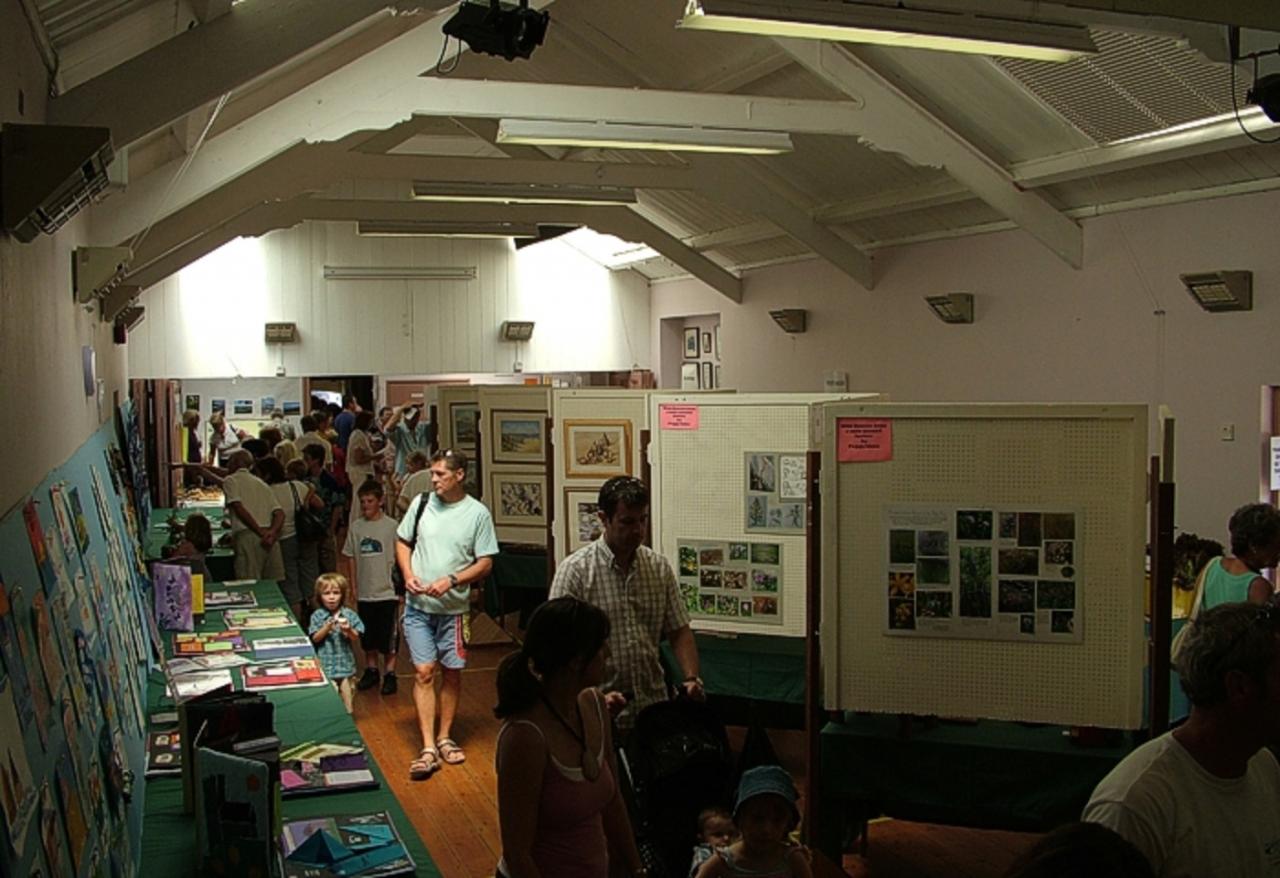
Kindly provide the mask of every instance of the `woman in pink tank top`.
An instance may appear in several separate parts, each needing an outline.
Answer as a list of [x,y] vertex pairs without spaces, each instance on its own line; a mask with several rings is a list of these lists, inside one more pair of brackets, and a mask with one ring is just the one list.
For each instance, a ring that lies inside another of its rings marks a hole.
[[[612,874],[646,876],[616,779],[616,767],[610,728],[598,686],[603,680],[609,620],[603,611],[576,598],[566,597],[545,602],[530,618],[523,647],[503,660],[497,675],[498,702],[494,715],[505,721],[499,733],[496,760],[500,832],[503,851],[497,874],[504,878],[598,878]],[[611,857],[621,861],[626,870],[610,869]]]

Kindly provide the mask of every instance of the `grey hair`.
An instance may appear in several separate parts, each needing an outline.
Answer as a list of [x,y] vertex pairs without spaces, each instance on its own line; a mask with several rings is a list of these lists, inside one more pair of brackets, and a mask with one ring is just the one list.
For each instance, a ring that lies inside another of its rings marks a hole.
[[1228,671],[1240,670],[1263,686],[1277,648],[1277,631],[1274,625],[1258,624],[1265,610],[1257,605],[1242,602],[1223,604],[1203,612],[1194,620],[1188,623],[1191,627],[1185,636],[1177,662],[1182,687],[1192,704],[1198,707],[1210,707],[1225,700],[1227,696],[1225,677]]
[[1234,512],[1228,523],[1232,554],[1237,557],[1247,554],[1253,549],[1271,546],[1280,535],[1280,511],[1270,504],[1264,503],[1252,503],[1241,507]]
[[231,469],[249,468],[254,462],[254,458],[251,452],[243,448],[237,448],[228,455],[228,464]]

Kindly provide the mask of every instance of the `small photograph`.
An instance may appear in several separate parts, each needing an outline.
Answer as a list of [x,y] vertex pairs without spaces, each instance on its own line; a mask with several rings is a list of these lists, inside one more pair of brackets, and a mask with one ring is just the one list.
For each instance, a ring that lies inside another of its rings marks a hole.
[[699,564],[702,566],[723,566],[724,562],[724,550],[723,546],[704,546],[699,548]]
[[722,579],[723,587],[727,589],[744,590],[747,588],[748,580],[748,571],[744,570],[724,570],[722,573]]
[[1043,518],[1043,537],[1047,540],[1075,540],[1075,515],[1070,513],[1044,513]]
[[1051,633],[1058,634],[1074,634],[1074,611],[1055,611],[1051,613]]
[[758,495],[747,497],[747,520],[746,525],[747,529],[759,528],[763,529],[768,526],[768,504],[766,498]]
[[752,598],[753,615],[758,616],[778,616],[778,604],[776,598],[770,597],[757,596]]
[[1047,565],[1067,565],[1073,563],[1073,542],[1052,540],[1044,542],[1044,560]]
[[697,327],[688,327],[683,330],[684,350],[684,359],[694,359],[698,358],[700,349],[699,342],[699,331]]
[[778,592],[778,578],[776,574],[770,571],[756,569],[752,571],[752,587],[754,591],[759,591],[773,593]]
[[1039,580],[1037,584],[1037,609],[1060,610],[1075,610],[1075,582],[1066,582]]
[[698,552],[695,547],[686,545],[680,545],[678,551],[679,576],[693,576],[698,574]]
[[763,564],[776,565],[780,564],[780,544],[772,543],[751,543],[751,562],[754,564]]
[[915,616],[914,601],[910,599],[890,599],[888,611],[888,626],[890,630],[915,630]]
[[918,584],[922,586],[929,585],[945,585],[950,584],[950,561],[946,558],[918,558],[916,564],[916,575]]
[[915,531],[894,529],[889,531],[889,564],[913,564],[915,560]]
[[1034,614],[1022,614],[1020,617],[1020,633],[1030,635],[1034,635],[1036,630]]
[[712,333],[708,331],[702,333],[702,354],[712,354]]
[[1035,580],[1001,580],[998,585],[998,611],[1002,613],[1031,613],[1035,608]]
[[744,542],[731,542],[729,545],[729,562],[739,561],[744,562],[749,561],[749,545]]
[[730,595],[720,595],[716,597],[716,614],[720,616],[738,616],[739,600],[737,597]]
[[804,530],[806,525],[805,520],[805,506],[801,503],[782,503],[778,507],[780,514],[782,528],[796,530]]
[[1017,517],[1016,513],[1001,512],[998,516],[999,532],[999,538],[1004,539],[1016,539],[1017,535]]
[[915,592],[915,577],[913,573],[897,572],[890,572],[888,584],[888,594],[890,598],[899,597],[911,597]]
[[739,601],[739,617],[751,617],[752,613],[753,603],[752,599],[743,599]]
[[989,547],[960,547],[960,587],[959,612],[961,617],[989,618],[991,614],[991,551]]
[[699,598],[699,611],[705,614],[716,615],[716,595],[701,595]]
[[975,540],[988,541],[992,539],[993,527],[993,512],[986,510],[959,510],[956,514],[956,536],[958,540]]
[[249,415],[253,413],[254,407],[253,399],[240,399],[233,402],[233,414],[238,415]]
[[949,553],[949,533],[945,531],[918,531],[917,536],[917,554],[921,556],[940,557],[947,557]]
[[1025,547],[1038,547],[1042,540],[1041,513],[1018,513],[1018,532],[1017,545]]
[[201,396],[198,394],[186,394],[184,398],[184,409],[199,412],[200,410]]
[[684,582],[680,582],[678,585],[683,604],[689,612],[698,612],[699,608],[698,591],[696,586],[690,583]]
[[950,591],[918,591],[916,597],[917,618],[952,618],[953,597]]
[[264,396],[260,398],[260,411],[264,416],[268,416],[276,407],[276,401],[274,396]]
[[777,466],[776,455],[766,454],[748,454],[748,490],[769,493],[775,493],[777,489]]
[[282,408],[284,416],[299,416],[301,413],[301,402],[296,400],[285,400],[282,404]]
[[767,518],[767,527],[770,529],[781,529],[783,525],[782,509],[776,505],[770,505]]
[[225,414],[226,408],[226,399],[212,398],[210,404],[211,414],[220,413]]
[[699,572],[699,584],[702,589],[718,589],[722,587],[722,575],[720,570],[704,568]]
[[999,549],[998,554],[998,573],[1002,575],[1022,576],[1039,574],[1039,552],[1034,549]]

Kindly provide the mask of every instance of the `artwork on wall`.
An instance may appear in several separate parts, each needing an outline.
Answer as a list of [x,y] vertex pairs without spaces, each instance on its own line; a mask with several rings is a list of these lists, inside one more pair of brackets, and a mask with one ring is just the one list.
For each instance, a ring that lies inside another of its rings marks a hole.
[[712,352],[712,336],[711,332],[707,331],[702,333],[702,353],[709,356]]
[[608,477],[632,474],[631,421],[626,419],[612,420],[573,420],[565,419],[564,425],[565,478],[577,478]]
[[521,526],[545,526],[547,519],[546,496],[546,476],[535,474],[494,472],[492,476],[493,504],[493,519],[495,524]]
[[805,455],[799,452],[748,452],[744,454],[745,491],[744,498],[745,531],[804,534],[806,524]]
[[714,389],[714,380],[713,363],[709,361],[703,361],[700,365],[701,369],[700,380],[700,387],[705,390]]
[[714,541],[681,538],[677,542],[678,561],[677,566],[679,592],[692,618],[732,619],[739,622],[766,625],[782,625],[782,546],[778,543],[747,541]]
[[492,460],[496,463],[544,463],[546,453],[545,414],[535,411],[507,411],[493,410],[492,415]]
[[236,399],[233,404],[233,414],[238,415],[249,415],[253,413],[254,409],[254,404],[252,399]]
[[225,414],[226,408],[226,399],[212,398],[210,404],[211,414]]
[[450,404],[450,420],[452,428],[451,446],[466,451],[474,451],[477,443],[478,427],[480,412],[479,404],[474,402],[455,402]]
[[1080,519],[1075,512],[1007,510],[977,504],[957,507],[890,507],[885,510],[887,573],[885,632],[893,635],[1071,642],[1082,641]]
[[199,412],[200,410],[201,396],[198,394],[186,394],[184,401],[185,402],[184,409],[187,410]]
[[588,545],[603,533],[603,525],[598,516],[598,488],[583,489],[571,488],[565,490],[564,518],[566,522],[566,554]]
[[721,358],[720,327],[718,323],[714,328],[714,352],[716,360]]
[[282,408],[284,416],[299,416],[301,413],[301,401],[285,400],[282,404]]
[[700,379],[699,366],[698,362],[692,362],[688,363],[683,363],[681,367],[681,390],[695,390],[699,389],[699,383]]
[[263,416],[266,417],[276,408],[276,401],[274,396],[264,396],[260,398],[260,410]]
[[700,346],[699,343],[699,329],[696,327],[689,327],[684,329],[684,357],[687,359],[696,359],[699,355]]

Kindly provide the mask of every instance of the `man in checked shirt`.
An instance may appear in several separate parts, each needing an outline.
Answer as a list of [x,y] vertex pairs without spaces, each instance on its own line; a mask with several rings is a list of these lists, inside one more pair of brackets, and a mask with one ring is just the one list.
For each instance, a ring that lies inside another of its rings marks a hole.
[[608,480],[600,489],[597,508],[604,529],[601,537],[567,557],[557,569],[549,594],[552,598],[570,595],[599,607],[609,616],[612,630],[603,688],[607,705],[624,736],[630,732],[641,709],[668,697],[658,646],[665,635],[681,669],[683,693],[696,700],[705,700],[696,644],[670,562],[643,544],[649,520],[649,491],[642,481],[621,475]]

